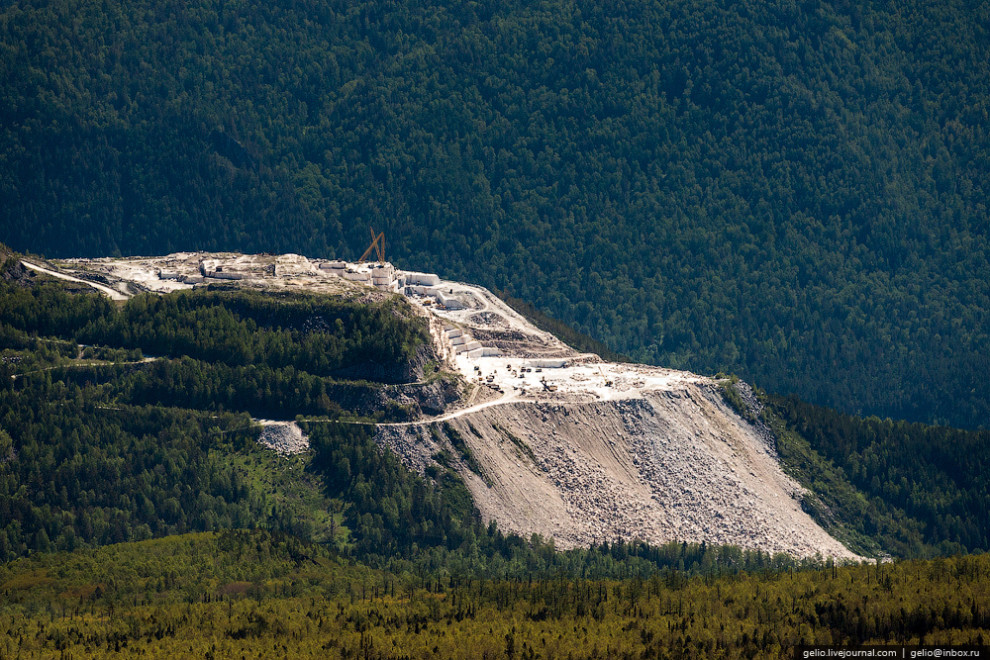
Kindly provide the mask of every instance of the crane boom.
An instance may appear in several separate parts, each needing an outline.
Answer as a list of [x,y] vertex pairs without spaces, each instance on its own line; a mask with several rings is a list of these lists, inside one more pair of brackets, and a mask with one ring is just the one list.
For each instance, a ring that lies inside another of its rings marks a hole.
[[383,231],[376,236],[373,228],[369,228],[372,236],[372,241],[366,251],[362,254],[357,263],[363,263],[370,254],[375,250],[379,263],[384,263],[385,259],[384,245],[385,241]]

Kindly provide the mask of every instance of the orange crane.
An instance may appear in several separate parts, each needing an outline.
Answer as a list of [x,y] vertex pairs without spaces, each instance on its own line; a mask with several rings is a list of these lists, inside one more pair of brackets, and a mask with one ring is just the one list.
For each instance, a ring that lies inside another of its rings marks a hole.
[[385,244],[384,231],[376,235],[373,228],[369,228],[372,236],[372,242],[368,248],[357,261],[362,264],[374,249],[378,258],[378,262],[384,264],[385,262]]

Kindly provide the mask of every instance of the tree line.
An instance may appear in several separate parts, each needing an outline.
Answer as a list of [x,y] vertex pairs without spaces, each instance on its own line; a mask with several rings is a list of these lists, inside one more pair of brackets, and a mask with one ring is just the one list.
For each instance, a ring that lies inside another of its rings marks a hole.
[[985,645],[990,634],[990,560],[986,555],[921,561],[821,567],[797,571],[740,573],[721,577],[657,572],[647,578],[587,579],[572,577],[499,580],[389,573],[344,560],[323,548],[279,533],[230,531],[173,537],[55,555],[39,555],[0,567],[0,642],[10,654],[81,655],[122,652],[161,655],[373,657],[528,658],[544,657],[613,658],[667,657],[790,658],[798,645],[884,644],[889,645]]

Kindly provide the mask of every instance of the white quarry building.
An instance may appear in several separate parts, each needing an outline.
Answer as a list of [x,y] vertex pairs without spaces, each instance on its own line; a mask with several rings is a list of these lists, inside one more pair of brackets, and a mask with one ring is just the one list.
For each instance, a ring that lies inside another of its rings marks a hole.
[[414,295],[435,297],[439,288],[435,286],[415,285],[409,285],[407,280],[407,283],[404,287],[404,294],[407,296]]
[[[348,262],[341,260],[331,260],[318,263],[315,271],[323,275],[341,277],[347,280],[370,285],[382,290],[400,292],[406,296],[416,296],[434,299],[438,309],[453,310],[461,310],[467,307],[463,299],[449,286],[445,289],[438,274],[398,270],[390,262]],[[501,355],[500,349],[493,347],[485,347],[478,341],[458,328],[450,326],[445,331],[447,341],[455,355],[465,355],[469,357],[485,357]]]
[[397,270],[390,262],[378,263],[360,262],[356,263],[339,260],[331,260],[318,264],[318,272],[324,275],[338,276],[347,280],[371,285],[377,288],[396,292],[401,290],[406,284],[405,272]]
[[440,298],[440,287],[441,279],[437,274],[412,271],[397,270],[390,262],[347,262],[340,259],[320,262],[317,269],[321,274],[338,276],[348,280],[372,285],[380,289],[400,292],[408,296],[413,295],[435,297],[439,304],[450,309],[463,309],[463,304],[454,297],[448,294]]
[[371,280],[373,285],[379,288],[390,288],[396,279],[396,272],[391,263],[385,263],[372,266],[371,271]]

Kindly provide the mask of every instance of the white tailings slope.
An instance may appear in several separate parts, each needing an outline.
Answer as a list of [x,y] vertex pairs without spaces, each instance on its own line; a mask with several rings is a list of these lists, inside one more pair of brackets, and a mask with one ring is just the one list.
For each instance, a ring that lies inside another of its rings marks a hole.
[[[730,410],[708,384],[682,383],[671,389],[655,390],[636,398],[581,402],[518,402],[485,407],[438,424],[436,429],[443,442],[453,429],[470,449],[482,475],[478,476],[461,460],[458,466],[485,520],[496,520],[500,527],[527,536],[534,532],[554,539],[560,548],[580,547],[604,540],[639,539],[654,543],[678,541],[738,544],[743,547],[802,556],[824,555],[851,559],[856,557],[818,526],[800,507],[801,488],[781,471],[772,448],[758,430]],[[377,439],[397,451],[411,467],[425,468],[439,449],[428,430],[415,425],[381,426]],[[458,452],[444,442],[455,459]]]
[[308,451],[310,446],[309,439],[295,422],[290,422],[260,419],[255,421],[263,427],[257,442],[283,455],[292,455]]

